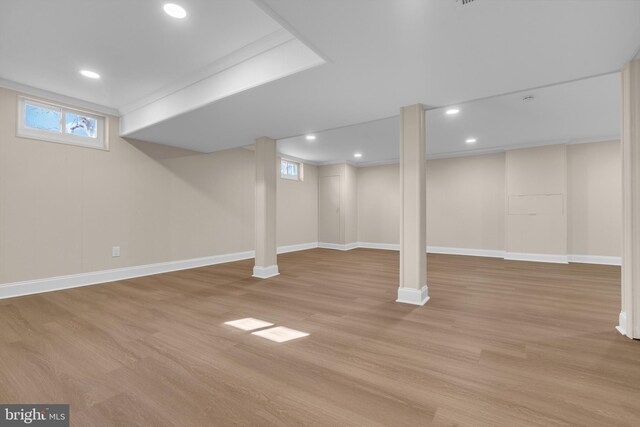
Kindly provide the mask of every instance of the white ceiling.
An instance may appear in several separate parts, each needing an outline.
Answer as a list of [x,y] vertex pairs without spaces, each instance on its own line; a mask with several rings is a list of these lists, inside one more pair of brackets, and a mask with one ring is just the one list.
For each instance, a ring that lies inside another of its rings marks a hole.
[[134,133],[133,137],[206,152],[249,144],[257,137],[265,135],[278,139],[395,116],[400,106],[421,102],[431,107],[440,106],[617,71],[633,56],[640,43],[640,2],[608,0],[604,1],[502,1],[480,0],[459,8],[454,0],[323,0],[265,0],[258,2],[272,9],[270,13],[287,26],[295,34],[327,57],[327,64],[241,93]]
[[[178,0],[188,12],[187,18],[182,20],[174,19],[163,13],[164,0],[1,0],[0,5],[0,77],[17,82],[114,108],[120,109],[215,62],[241,48],[283,28],[249,0]],[[102,77],[100,81],[89,80],[77,74],[80,69],[96,70]]]
[[[163,1],[85,0],[1,0],[0,5],[0,77],[120,109],[125,123],[133,121],[131,116],[146,116],[126,132],[134,138],[206,152],[247,145],[264,134],[278,139],[396,116],[399,107],[420,102],[430,107],[439,107],[491,96],[614,72],[635,55],[640,44],[640,1],[612,0],[580,1],[477,0],[466,6],[451,0],[177,0],[190,14],[184,21],[172,20],[161,11]],[[204,101],[193,89],[194,77],[203,78],[202,71],[277,32],[288,31],[328,61],[315,61],[260,79],[261,67],[249,70],[254,81]],[[77,68],[93,68],[105,77],[99,81],[88,81],[78,77]],[[166,98],[158,101],[153,93],[181,95],[179,109]],[[500,138],[486,130],[491,146],[512,137]],[[564,122],[550,121],[562,135]],[[349,156],[356,147],[347,146]],[[542,114],[559,113],[551,109]]]
[[[456,115],[445,115],[446,108],[426,111],[426,145],[427,157],[432,158],[501,151],[507,149],[557,143],[587,142],[620,138],[620,73],[608,75],[456,105],[460,112]],[[322,164],[348,161],[357,165],[363,165],[396,160],[399,156],[399,116],[391,118],[315,133],[316,139],[310,142],[303,136],[282,139],[278,141],[278,149],[281,154]],[[465,140],[472,137],[478,139],[475,144],[466,144]],[[530,102],[523,102],[522,98],[528,95],[536,97]],[[362,158],[357,159],[352,156],[355,152],[362,153]]]

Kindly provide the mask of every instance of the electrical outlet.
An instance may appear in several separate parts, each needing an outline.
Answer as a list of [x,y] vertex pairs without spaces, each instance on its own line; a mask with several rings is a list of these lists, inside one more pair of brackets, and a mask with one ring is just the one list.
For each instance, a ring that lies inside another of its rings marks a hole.
[[113,246],[112,249],[112,257],[120,257],[120,246]]

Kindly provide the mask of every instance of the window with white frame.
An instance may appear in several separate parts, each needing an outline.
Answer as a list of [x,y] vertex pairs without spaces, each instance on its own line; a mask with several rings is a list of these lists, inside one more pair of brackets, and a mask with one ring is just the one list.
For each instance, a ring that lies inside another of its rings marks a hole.
[[299,181],[303,181],[303,164],[299,162],[292,161],[287,159],[281,159],[281,178],[286,179]]
[[107,150],[106,121],[105,117],[39,100],[19,96],[18,103],[18,119],[17,136],[22,137]]

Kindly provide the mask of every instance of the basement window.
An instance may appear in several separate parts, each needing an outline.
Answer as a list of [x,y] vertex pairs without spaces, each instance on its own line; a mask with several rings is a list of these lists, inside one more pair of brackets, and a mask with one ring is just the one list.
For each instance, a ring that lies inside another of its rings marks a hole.
[[302,163],[289,160],[285,159],[281,159],[281,178],[286,179],[298,181],[303,181],[303,165]]
[[18,97],[18,119],[17,136],[21,137],[106,150],[108,149],[105,136],[106,132],[106,118],[95,114],[25,97]]

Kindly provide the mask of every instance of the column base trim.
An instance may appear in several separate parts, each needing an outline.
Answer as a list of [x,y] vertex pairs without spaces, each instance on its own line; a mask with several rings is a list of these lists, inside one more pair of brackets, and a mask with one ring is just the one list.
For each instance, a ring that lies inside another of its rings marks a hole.
[[419,289],[399,287],[398,290],[398,298],[395,302],[423,306],[430,298],[428,295],[428,288],[426,285]]
[[279,275],[278,265],[265,266],[267,267],[259,266],[254,266],[253,273],[252,277],[260,278],[261,279],[265,279]]
[[626,312],[620,312],[619,317],[619,324],[620,325],[616,326],[616,330],[620,333],[625,336],[627,336],[626,325]]

